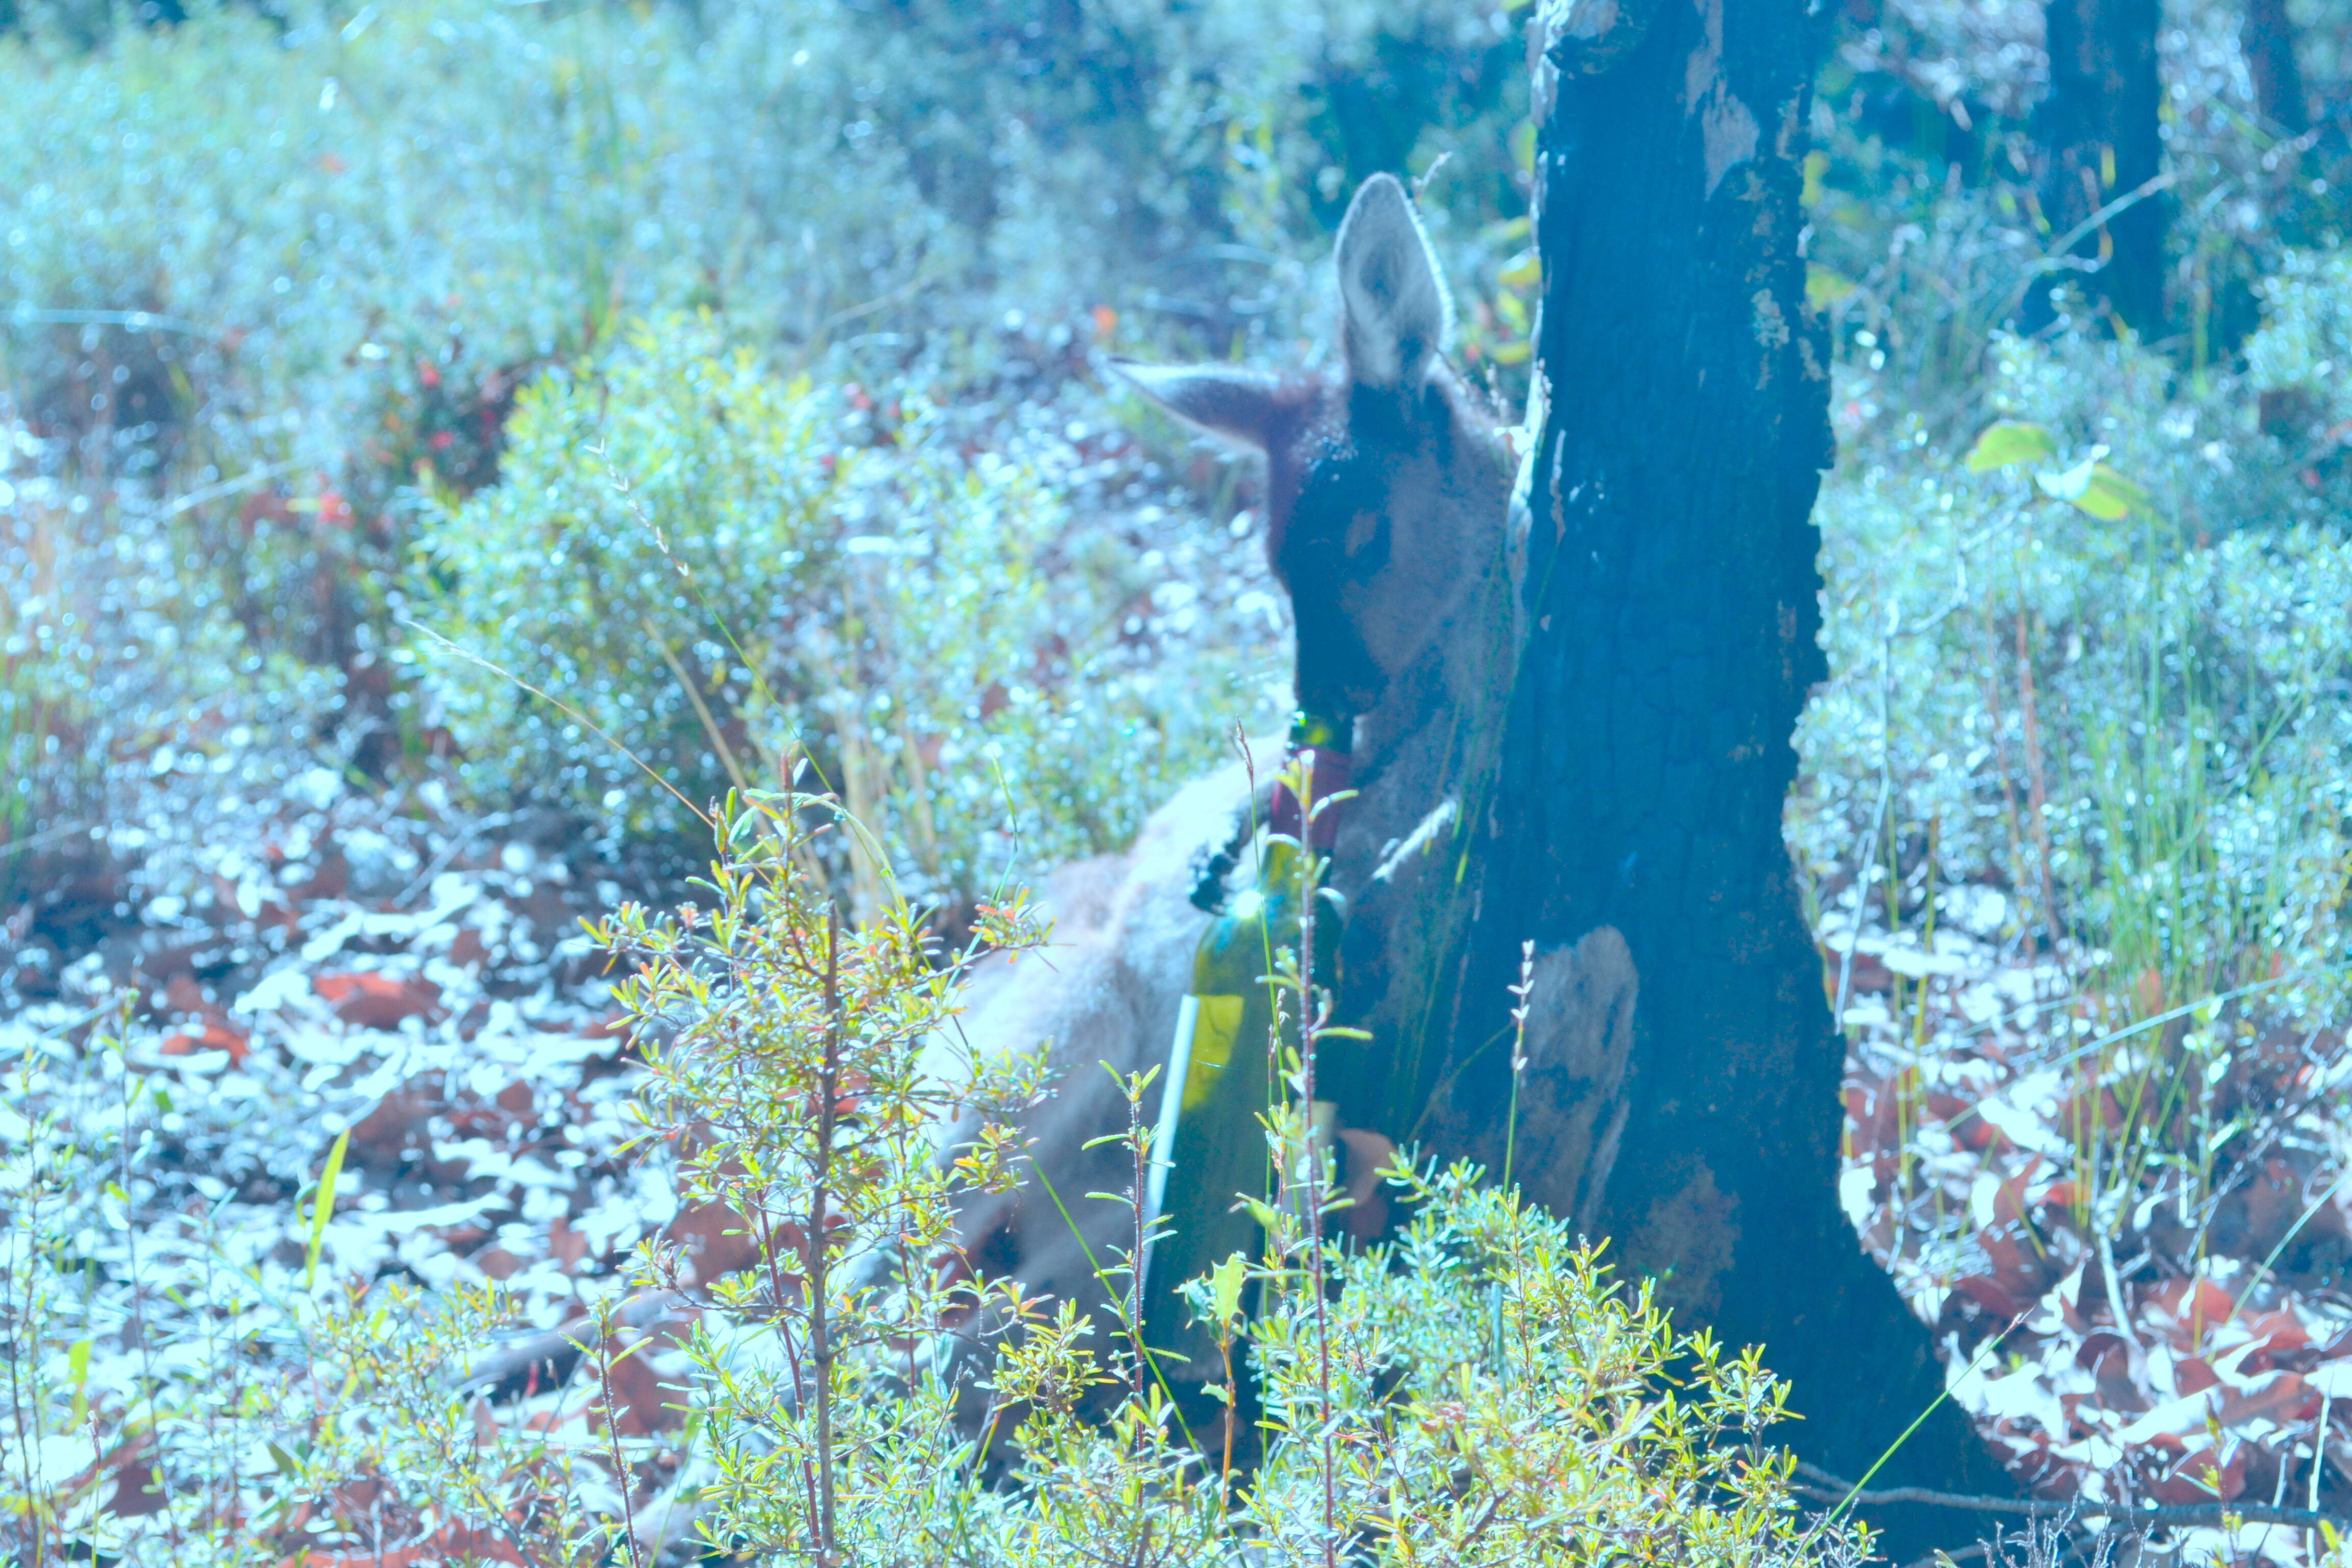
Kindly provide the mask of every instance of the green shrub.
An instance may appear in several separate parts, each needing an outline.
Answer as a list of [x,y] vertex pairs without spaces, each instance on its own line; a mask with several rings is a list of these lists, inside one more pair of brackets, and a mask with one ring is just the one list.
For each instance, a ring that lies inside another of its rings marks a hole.
[[[1889,442],[1825,489],[1821,513],[1832,611],[1826,631],[1833,676],[1800,731],[1806,777],[1791,812],[1792,842],[1818,867],[1834,866],[1871,838],[1910,876],[1931,841],[1936,866],[2001,881],[2011,891],[2011,929],[2038,940],[2060,931],[2106,971],[2103,984],[2181,1001],[2283,969],[2306,975],[2297,1005],[2317,1008],[2340,993],[2341,907],[2352,858],[2340,750],[2352,737],[2343,677],[2352,667],[2352,637],[2334,612],[2352,556],[2341,536],[2311,525],[2251,529],[2235,473],[2263,445],[2221,399],[2168,398],[2168,367],[2127,345],[2070,341],[2050,348],[2006,338],[1996,343],[1989,412],[2032,425],[2048,446],[2010,465],[1985,468],[1920,440]],[[2107,503],[2063,500],[2068,478],[2088,475],[2095,462],[2122,481]],[[1883,766],[1893,788],[1886,821],[1873,830]]]
[[[613,1310],[620,1289],[678,1282],[677,1243],[649,1243],[572,1325],[587,1352],[580,1368],[489,1404],[463,1381],[516,1304],[492,1289],[417,1289],[383,1265],[383,1194],[341,1166],[341,1141],[289,1200],[252,1202],[184,1155],[234,1142],[237,1170],[307,1173],[320,1160],[312,1129],[254,1108],[296,1088],[297,1069],[256,1058],[251,1089],[174,1068],[141,1040],[94,1039],[87,1049],[20,1031],[0,1089],[0,1312],[14,1348],[0,1447],[0,1550],[45,1563],[91,1554],[223,1568],[320,1559],[652,1563],[621,1539],[677,1511],[715,1546],[768,1563],[819,1555],[868,1564],[1164,1564],[1603,1563],[1853,1563],[1860,1532],[1807,1520],[1789,1493],[1790,1458],[1765,1442],[1785,1394],[1758,1361],[1675,1332],[1644,1290],[1615,1285],[1570,1230],[1464,1170],[1394,1173],[1415,1216],[1392,1244],[1358,1254],[1325,1248],[1319,1272],[1342,1287],[1326,1300],[1296,1205],[1267,1210],[1267,1249],[1197,1282],[1194,1308],[1234,1336],[1255,1297],[1236,1363],[1253,1366],[1264,1413],[1254,1468],[1195,1445],[1134,1355],[1131,1306],[1099,1322],[937,1269],[959,1190],[1013,1180],[1022,1153],[1004,1122],[1039,1090],[1036,1061],[1016,1057],[944,1075],[937,1047],[974,952],[1034,947],[1041,933],[1017,894],[982,913],[974,947],[950,953],[896,896],[854,927],[805,868],[813,818],[856,832],[832,800],[769,794],[730,802],[706,909],[664,920],[626,905],[597,933],[632,969],[617,994],[646,1050],[631,1108],[681,1199],[724,1204],[756,1244],[756,1266],[702,1283],[685,1356],[647,1372],[624,1363],[658,1351]],[[941,1161],[943,1133],[968,1111],[1000,1123]],[[1125,1259],[1101,1259],[1115,1295]]]
[[[967,462],[919,403],[883,404],[862,441],[845,435],[849,390],[769,376],[748,352],[724,350],[711,323],[676,319],[635,331],[589,375],[552,374],[524,394],[513,420],[504,482],[436,517],[425,536],[436,581],[417,613],[448,645],[428,642],[428,692],[466,752],[465,771],[487,795],[522,790],[638,831],[678,828],[731,785],[778,784],[791,757],[806,757],[887,845],[892,868],[919,899],[967,907],[1019,857],[1034,867],[1118,846],[1166,789],[1207,762],[1250,694],[1218,697],[1234,658],[1202,650],[1178,670],[1126,658],[1118,636],[1128,586],[1115,563],[1097,563],[1066,509],[1022,470],[988,454]],[[864,908],[877,908],[878,866],[856,865]]]
[[[1787,1397],[1753,1352],[1727,1358],[1708,1340],[1676,1336],[1647,1292],[1616,1287],[1567,1224],[1530,1210],[1468,1168],[1394,1172],[1415,1216],[1396,1242],[1359,1254],[1310,1241],[1301,1197],[1256,1210],[1268,1227],[1262,1258],[1235,1257],[1192,1290],[1202,1319],[1237,1330],[1245,1278],[1258,1297],[1244,1351],[1263,1402],[1263,1459],[1246,1475],[1197,1448],[1146,1364],[1125,1248],[1097,1259],[1118,1310],[1108,1323],[1023,1302],[1002,1284],[956,1285],[934,1267],[953,1237],[956,1193],[1019,1180],[1017,1135],[1000,1119],[1034,1094],[1034,1060],[979,1061],[942,1081],[926,1047],[953,1016],[961,962],[941,959],[903,904],[852,932],[801,869],[811,801],[768,795],[730,812],[709,910],[664,921],[626,906],[597,933],[635,970],[617,996],[633,1022],[670,1042],[647,1056],[647,1141],[689,1151],[682,1189],[742,1216],[761,1259],[728,1281],[695,1334],[693,1409],[710,1445],[703,1537],[762,1562],[811,1552],[869,1563],[1329,1563],[1335,1554],[1403,1564],[1633,1560],[1783,1564],[1853,1556],[1859,1533],[1808,1525],[1786,1490],[1793,1461],[1761,1440]],[[1135,1186],[1067,1200],[1136,1204],[1150,1153],[1142,1074],[1129,1083]],[[988,940],[1018,951],[1041,937],[1015,902],[989,915]],[[980,1111],[983,1129],[948,1165],[932,1141],[963,1107]],[[1017,1458],[1008,1486],[988,1484],[990,1438],[1005,1430]],[[978,1433],[955,1420],[959,1389],[978,1363]],[[675,1284],[678,1261],[655,1251],[640,1282]],[[1107,1420],[1087,1418],[1094,1393],[1124,1388]]]

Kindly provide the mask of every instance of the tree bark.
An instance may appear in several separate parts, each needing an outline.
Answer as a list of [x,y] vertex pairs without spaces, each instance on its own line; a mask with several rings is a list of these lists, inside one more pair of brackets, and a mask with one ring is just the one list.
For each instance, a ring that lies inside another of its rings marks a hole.
[[2258,113],[2270,130],[2287,137],[2298,136],[2311,128],[2305,91],[2295,52],[2295,33],[2284,0],[2246,0],[2240,38],[2255,92]]
[[[2160,0],[2047,0],[2044,12],[2051,88],[2037,112],[2040,199],[2054,241],[2159,174],[2163,151],[2159,127],[2161,92],[2157,50]],[[2168,205],[2160,195],[2150,194],[2116,215],[2074,246],[2074,255],[2102,262],[2095,271],[2075,275],[2091,299],[2105,300],[2123,321],[2147,339],[2159,335],[2165,322],[2164,250]],[[2042,300],[2030,301],[2029,316],[2047,313]]]
[[[1844,1046],[1828,1014],[1821,957],[1802,920],[1780,825],[1796,763],[1791,733],[1809,687],[1823,676],[1812,503],[1834,448],[1827,417],[1829,341],[1805,298],[1800,188],[1815,46],[1801,0],[1548,0],[1535,26],[1539,247],[1547,272],[1537,363],[1549,398],[1525,477],[1523,600],[1528,635],[1475,867],[1477,896],[1425,1142],[1497,1160],[1511,1071],[1506,992],[1529,938],[1538,950],[1517,1159],[1529,1194],[1608,1239],[1621,1273],[1655,1278],[1683,1328],[1710,1327],[1731,1346],[1760,1342],[1805,1419],[1780,1434],[1816,1464],[1858,1479],[1938,1399],[1944,1373],[1928,1334],[1862,1247],[1835,1200]],[[2013,1495],[2011,1482],[1948,1400],[1929,1413],[1872,1482]],[[1969,1515],[1914,1508],[1881,1517],[1895,1563],[1990,1532]]]

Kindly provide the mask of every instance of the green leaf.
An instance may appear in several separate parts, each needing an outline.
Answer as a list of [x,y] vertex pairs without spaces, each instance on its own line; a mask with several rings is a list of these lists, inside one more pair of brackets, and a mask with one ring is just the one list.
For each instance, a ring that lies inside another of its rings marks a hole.
[[2060,474],[2037,473],[2036,483],[2046,496],[2067,502],[2092,518],[2111,521],[2120,521],[2137,511],[2147,516],[2154,514],[2153,503],[2145,489],[2094,457]]
[[1535,250],[1528,249],[1506,263],[1497,275],[1497,281],[1507,288],[1520,289],[1535,286],[1541,281],[1541,259]]
[[1213,1314],[1220,1323],[1230,1322],[1236,1315],[1246,1275],[1246,1261],[1243,1253],[1237,1250],[1217,1264],[1210,1275],[1211,1299]]
[[300,1470],[299,1463],[285,1449],[274,1441],[269,1441],[265,1445],[278,1473],[290,1479],[299,1478]]
[[307,1252],[304,1289],[307,1293],[313,1286],[326,1224],[333,1210],[336,1189],[351,1131],[347,1127],[338,1137],[331,1151],[322,1172],[314,1205]]
[[2084,495],[2073,503],[2088,514],[2105,521],[2119,521],[2134,512],[2152,517],[2155,506],[2145,489],[2104,463],[2095,466]]
[[1807,263],[1805,289],[1807,300],[1817,310],[1825,310],[1853,292],[1857,286],[1853,280],[1832,269],[1815,263]]
[[73,1342],[68,1351],[68,1374],[73,1394],[73,1422],[77,1429],[83,1426],[88,1415],[87,1383],[94,1341],[84,1339]]
[[1965,462],[1970,472],[1984,472],[2031,460],[2055,457],[2058,449],[2055,441],[2043,427],[2021,422],[2002,419],[1990,426],[1980,436]]

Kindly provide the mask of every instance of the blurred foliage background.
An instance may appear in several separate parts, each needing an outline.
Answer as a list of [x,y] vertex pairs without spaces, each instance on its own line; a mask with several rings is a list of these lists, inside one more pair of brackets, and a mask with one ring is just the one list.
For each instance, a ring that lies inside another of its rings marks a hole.
[[[581,721],[601,724],[695,805],[790,745],[877,802],[919,886],[968,898],[987,843],[1021,837],[1028,866],[1118,845],[1160,789],[1201,766],[1236,721],[1261,729],[1286,703],[1281,607],[1249,542],[1240,479],[1103,388],[1096,352],[1295,359],[1318,308],[1307,272],[1353,185],[1374,169],[1438,164],[1432,214],[1464,277],[1485,278],[1526,243],[1511,132],[1525,110],[1517,32],[1497,9],[1338,5],[1266,18],[1256,7],[851,6],[790,1],[692,7],[407,5],[130,14],[93,5],[23,10],[0,47],[14,178],[0,183],[0,411],[9,423],[0,879],[104,834],[164,742],[188,756],[257,718],[365,776],[446,763],[478,801],[577,809],[614,834],[674,830],[677,804]],[[1479,326],[1510,374],[1525,306],[1506,289]],[[547,693],[534,699],[417,629],[424,626]],[[278,711],[298,670],[324,689]],[[915,595],[946,615],[903,617]]]

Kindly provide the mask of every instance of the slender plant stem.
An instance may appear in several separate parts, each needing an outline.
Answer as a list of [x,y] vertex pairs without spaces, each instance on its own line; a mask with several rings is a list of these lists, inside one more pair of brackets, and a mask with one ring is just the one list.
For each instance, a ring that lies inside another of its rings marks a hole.
[[635,1522],[632,1477],[620,1441],[611,1379],[613,1335],[615,1326],[609,1299],[599,1299],[595,1322],[598,1333],[597,1367],[607,1442],[623,1507],[625,1539],[630,1568],[643,1568],[641,1548]]
[[1298,1004],[1301,1030],[1301,1125],[1306,1145],[1308,1189],[1305,1206],[1309,1242],[1309,1279],[1314,1300],[1318,1362],[1320,1463],[1324,1511],[1323,1552],[1326,1568],[1337,1568],[1337,1511],[1331,1425],[1331,1390],[1328,1312],[1324,1269],[1324,1176],[1321,1142],[1317,1127],[1317,1051],[1325,1018],[1318,1007],[1313,982],[1318,863],[1312,846],[1315,802],[1312,798],[1313,753],[1294,763],[1293,784],[1299,801],[1301,889],[1299,906]]
[[2047,825],[2047,783],[2041,739],[2026,611],[2021,604],[2015,619],[2015,637],[2021,715],[2028,774],[2031,826],[2039,856],[2041,879],[2053,959],[2063,964],[2063,951],[2053,864],[2053,850]]
[[840,918],[837,910],[828,910],[824,992],[828,1021],[820,1074],[814,1180],[812,1194],[807,1240],[811,1311],[811,1359],[814,1366],[816,1417],[818,1510],[817,1533],[821,1565],[831,1568],[839,1562],[835,1521],[835,1486],[832,1422],[832,1373],[836,1357],[828,1314],[829,1245],[826,1228],[845,1023],[839,981]]
[[1144,1380],[1149,1352],[1145,1342],[1142,1297],[1146,1237],[1144,1225],[1144,1195],[1147,1190],[1149,1135],[1140,1123],[1140,1093],[1131,1092],[1129,1097],[1129,1142],[1132,1165],[1132,1182],[1129,1205],[1134,1242],[1129,1263],[1128,1318],[1132,1363],[1130,1371],[1131,1394],[1139,1410],[1144,1397]]

